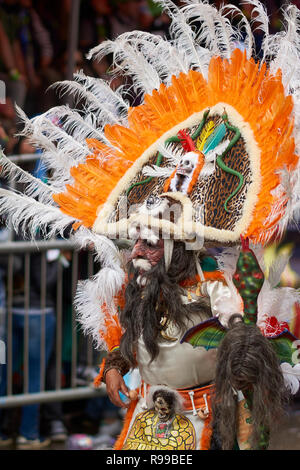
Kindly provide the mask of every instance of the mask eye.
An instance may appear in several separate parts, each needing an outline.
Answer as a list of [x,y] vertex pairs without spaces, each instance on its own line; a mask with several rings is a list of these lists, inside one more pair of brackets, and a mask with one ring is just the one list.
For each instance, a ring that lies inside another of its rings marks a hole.
[[147,200],[146,203],[146,208],[150,210],[151,209],[152,209],[157,206],[160,202],[160,199],[156,197],[151,195]]
[[150,248],[154,248],[157,244],[158,243],[153,242],[150,240],[145,240],[145,242],[146,246]]

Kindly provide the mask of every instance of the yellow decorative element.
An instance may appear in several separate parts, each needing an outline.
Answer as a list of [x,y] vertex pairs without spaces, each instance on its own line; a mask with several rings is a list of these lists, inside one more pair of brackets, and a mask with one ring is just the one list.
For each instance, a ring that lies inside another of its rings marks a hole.
[[199,151],[203,151],[203,150],[205,143],[214,130],[215,126],[213,121],[209,121],[202,131],[198,139],[197,140],[196,146]]
[[188,295],[187,296],[189,301],[192,301],[191,289],[188,289]]
[[209,411],[208,411],[204,408],[202,408],[197,411],[197,415],[198,415],[200,419],[205,420],[209,417]]
[[182,415],[176,414],[170,428],[168,437],[156,437],[156,429],[159,419],[155,411],[153,409],[145,412],[138,414],[134,422],[128,437],[122,450],[196,450],[196,439],[194,427],[188,418]]
[[195,291],[196,296],[199,296],[197,297],[201,296],[202,292],[201,294],[201,282],[198,282],[196,292]]

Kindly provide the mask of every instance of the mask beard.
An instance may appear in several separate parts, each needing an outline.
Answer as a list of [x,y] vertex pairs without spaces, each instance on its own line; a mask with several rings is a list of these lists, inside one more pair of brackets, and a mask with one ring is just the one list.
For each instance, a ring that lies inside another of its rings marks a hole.
[[145,288],[139,285],[141,277],[140,270],[135,268],[132,262],[128,266],[128,277],[129,281],[125,293],[125,306],[120,315],[120,322],[125,331],[122,338],[120,348],[123,356],[134,368],[135,364],[135,347],[138,340],[141,335],[152,362],[156,358],[159,352],[158,342],[161,329],[160,321],[162,316],[167,314],[169,320],[173,322],[178,328],[183,328],[186,320],[190,313],[203,308],[210,312],[206,302],[195,302],[185,306],[181,300],[182,290],[179,283],[188,278],[193,278],[196,274],[194,251],[186,251],[184,243],[175,242],[171,265],[166,273],[164,257],[153,267],[142,274],[142,279],[146,279]]

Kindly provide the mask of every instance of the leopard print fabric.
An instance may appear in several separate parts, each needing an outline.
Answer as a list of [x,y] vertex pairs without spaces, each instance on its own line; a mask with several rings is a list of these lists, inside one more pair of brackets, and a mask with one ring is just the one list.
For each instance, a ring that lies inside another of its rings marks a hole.
[[[227,166],[237,171],[243,175],[244,179],[243,185],[239,191],[228,203],[228,209],[230,213],[226,212],[224,205],[226,200],[238,185],[239,181],[238,177],[223,170],[215,163],[215,171],[211,175],[204,177],[200,176],[189,196],[195,208],[202,206],[203,210],[201,216],[197,210],[194,216],[196,221],[201,221],[204,225],[218,229],[233,230],[243,214],[243,208],[246,200],[248,188],[252,181],[249,157],[247,153],[244,139],[241,137],[232,149],[224,156],[223,161]],[[149,182],[134,186],[125,199],[127,189],[134,183],[145,181],[146,177],[141,170],[136,175],[120,196],[116,205],[116,210],[112,221],[116,222],[120,219],[119,215],[126,209],[128,214],[130,215],[132,207],[141,204],[151,195],[155,196],[163,193],[166,180],[164,177],[154,178]],[[148,159],[148,162],[143,166],[156,164],[158,151]],[[180,143],[172,143],[173,149],[179,151],[182,155],[185,153]],[[231,140],[234,136],[233,131],[227,130],[226,134],[223,140],[227,139]],[[209,116],[209,120],[220,122],[220,115]],[[164,157],[160,167],[170,166],[170,163]],[[193,134],[198,125],[196,125],[191,128],[186,129],[187,133]],[[126,199],[127,204],[127,208],[121,207]]]

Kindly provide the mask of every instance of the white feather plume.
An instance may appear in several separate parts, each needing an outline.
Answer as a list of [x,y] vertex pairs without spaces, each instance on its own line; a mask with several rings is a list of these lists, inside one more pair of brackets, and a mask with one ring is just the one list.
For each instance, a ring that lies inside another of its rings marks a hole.
[[189,67],[200,71],[206,79],[207,73],[209,61],[213,54],[211,51],[203,47],[197,43],[197,35],[193,28],[188,23],[183,11],[176,6],[171,0],[155,0],[155,2],[162,6],[172,20],[170,28],[170,32],[174,45],[179,51],[183,51],[189,63]]
[[[220,10],[220,14],[227,17],[231,16],[232,19],[236,19],[237,17],[241,18],[239,22],[236,26],[238,31],[237,42],[236,47],[241,41],[242,36],[243,38],[243,43],[247,51],[247,58],[250,59],[254,51],[255,42],[250,24],[246,17],[243,13],[239,8],[232,4],[225,4]],[[244,30],[244,35],[243,33]]]
[[45,167],[52,170],[52,174],[48,181],[51,185],[54,192],[61,192],[65,189],[65,184],[73,182],[70,173],[70,168],[84,162],[86,158],[90,153],[88,146],[84,143],[79,142],[60,127],[54,124],[52,120],[55,116],[51,109],[47,112],[36,117],[30,120],[20,108],[17,109],[18,114],[24,124],[24,128],[19,134],[27,137],[32,144],[43,151],[40,157]]
[[264,34],[266,38],[269,34],[269,19],[266,8],[264,4],[258,0],[242,0],[240,5],[252,5],[253,7],[251,14],[251,22],[254,23],[259,23],[255,30],[261,30]]
[[88,58],[93,58],[99,61],[108,54],[113,53],[113,72],[117,75],[121,73],[130,76],[133,81],[135,92],[152,93],[153,89],[158,89],[161,83],[159,75],[153,66],[147,61],[142,53],[134,43],[124,39],[121,34],[115,41],[108,40],[104,41],[98,46],[92,49],[88,54]]
[[102,266],[99,272],[89,280],[79,281],[75,299],[75,307],[77,311],[77,317],[85,333],[92,335],[95,345],[99,349],[107,349],[107,346],[99,334],[99,330],[105,331],[104,320],[104,313],[101,309],[101,305],[105,304],[107,310],[112,314],[116,314],[116,307],[114,302],[114,298],[120,291],[125,281],[125,273],[122,267],[122,258],[116,245],[110,240],[105,237],[93,233],[82,227],[74,233],[74,241],[82,248],[92,245],[96,255],[95,258]]
[[[61,127],[78,142],[84,145],[87,138],[92,138],[97,139],[108,144],[111,148],[111,143],[107,140],[103,132],[98,128],[97,129],[94,121],[88,114],[84,117],[82,116],[76,111],[72,109],[66,105],[58,106],[51,109],[51,115],[55,116],[59,119],[62,119]],[[120,123],[115,118],[113,123]]]
[[[83,81],[83,76],[78,74],[74,76],[76,81],[68,81],[68,80],[57,82],[51,86],[60,90],[60,94],[61,98],[65,93],[72,94],[73,99],[75,97],[75,104],[82,100],[86,101],[88,103],[84,108],[85,115],[92,113],[97,120],[98,139],[102,141],[107,145],[111,146],[111,143],[106,138],[102,130],[106,124],[126,124],[126,121],[119,111],[111,106],[111,102],[107,103],[107,97],[111,97],[111,93],[108,94],[108,89],[113,93],[108,84],[107,86],[106,95],[104,90],[102,100],[95,93],[96,86],[89,84],[90,89],[92,87],[93,91],[88,90],[85,84],[79,83],[78,80]],[[90,78],[85,76],[85,80],[87,83]]]
[[18,166],[3,154],[0,149],[0,154],[1,176],[5,177],[11,181],[15,181],[26,185],[24,191],[28,196],[37,197],[42,203],[53,205],[54,203],[52,197],[55,192],[54,188],[49,185],[45,183],[40,179],[35,177],[29,173]]
[[169,143],[165,144],[166,143],[160,143],[157,148],[158,150],[163,156],[167,161],[175,166],[178,164],[181,159],[183,155],[183,152],[182,147],[178,146],[174,146],[174,144],[173,143]]
[[199,1],[183,7],[182,11],[187,21],[191,24],[200,22],[200,29],[197,33],[196,39],[199,43],[204,42],[207,48],[214,54],[224,57],[229,58],[233,50],[236,46],[236,42],[240,37],[238,31],[232,27],[227,17],[222,15],[214,6]]
[[161,167],[154,165],[152,166],[145,166],[143,169],[143,174],[147,175],[145,176],[156,177],[161,177],[166,178],[170,177],[170,176],[174,170],[174,167]]
[[279,284],[281,276],[289,260],[290,256],[289,254],[282,254],[273,262],[269,269],[269,274],[263,285],[258,297],[257,307],[258,313],[258,318],[257,322],[258,326],[263,327],[265,322],[268,318],[273,316],[276,317],[279,322],[289,322],[292,320],[294,303],[300,302],[300,292],[294,288],[286,287],[275,287]]
[[228,275],[229,279],[230,277],[231,279],[235,272],[236,268],[237,261],[239,256],[239,247],[236,246],[232,247],[227,247],[219,254],[216,257],[218,265],[218,269],[223,273]]
[[123,98],[122,93],[123,85],[115,90],[111,88],[110,84],[99,78],[91,77],[86,75],[81,71],[74,74],[74,80],[79,83],[83,85],[87,90],[95,96],[98,101],[98,107],[94,111],[94,107],[88,107],[87,110],[89,111],[93,110],[96,114],[102,111],[102,106],[106,105],[105,106],[104,113],[106,109],[115,116],[116,119],[126,125],[127,121],[128,114],[129,104],[126,99]]
[[62,213],[58,207],[51,206],[48,204],[44,204],[31,197],[11,191],[3,189],[0,189],[0,211],[8,217],[13,227],[17,232],[21,232],[25,236],[29,236],[33,239],[35,238],[37,233],[39,232],[46,238],[50,238],[59,233],[63,237],[65,229],[75,222],[78,221]]
[[[43,133],[50,141],[56,145],[56,152],[44,152],[41,158],[45,164],[53,169],[53,173],[49,181],[54,187],[63,188],[67,182],[68,183],[72,182],[72,178],[70,174],[70,168],[86,161],[86,157],[91,153],[86,143],[79,142],[61,127],[53,123],[52,119],[58,117],[55,114],[55,107],[53,112],[49,111],[32,119],[32,125],[35,132]],[[32,137],[34,139],[34,133]]]
[[[17,167],[5,157],[2,161],[4,174],[27,185],[26,195],[0,189],[0,209],[8,215],[14,227],[24,232],[29,230],[33,239],[38,229],[48,236],[60,233],[77,220],[63,214],[54,204],[52,197],[53,193],[63,191],[66,183],[72,182],[69,168],[85,162],[90,151],[84,139],[92,137],[115,149],[105,136],[103,129],[106,123],[128,125],[128,104],[121,87],[115,91],[102,80],[87,76],[81,72],[74,74],[74,81],[66,81],[56,84],[62,95],[69,91],[82,106],[82,111],[72,110],[66,106],[57,107],[31,120],[19,109],[17,111],[24,123],[24,129],[21,133],[43,151],[41,158],[47,167],[53,171],[48,186]],[[99,60],[109,54],[113,54],[113,76],[120,74],[131,77],[135,91],[142,94],[158,89],[162,83],[170,85],[174,75],[194,69],[201,72],[206,79],[209,63],[213,55],[229,58],[233,50],[242,39],[242,32],[247,34],[244,41],[249,59],[254,51],[254,42],[250,24],[240,9],[233,5],[225,5],[218,10],[207,1],[195,0],[185,0],[181,9],[170,0],[154,0],[162,6],[171,19],[170,33],[171,41],[146,32],[134,31],[123,34],[114,41],[105,41],[90,51],[89,56]],[[93,235],[91,231],[81,228],[76,233],[75,238],[80,246],[93,245],[102,268],[92,280],[80,282],[76,297],[76,305],[85,331],[92,334],[98,346],[104,347],[98,332],[104,325],[100,307],[104,302],[111,311],[115,311],[113,298],[121,289],[125,279],[120,253],[113,243],[104,237]],[[263,3],[256,0],[244,0],[253,7],[252,20],[262,30],[264,37],[262,48],[272,74],[281,69],[286,93],[292,95],[294,103],[295,136],[296,152],[300,155],[300,13],[293,5],[288,6],[283,9],[285,30],[273,35],[269,35],[269,19]],[[288,321],[293,304],[300,300],[298,291],[288,288],[276,288],[286,260],[281,258],[270,270],[269,278],[265,281],[258,299],[258,321],[262,326],[267,316],[276,316],[279,321]],[[274,191],[277,201],[270,213],[270,220],[275,220],[284,205],[285,213],[279,224],[279,233],[283,232],[287,224],[300,210],[300,171],[298,166],[298,170],[282,169],[280,173],[280,183]],[[143,169],[147,176],[169,177],[182,156],[182,148],[169,143],[158,148],[168,162],[169,167],[148,166]],[[233,293],[235,289],[232,280],[239,252],[237,248],[228,248],[219,256],[218,263]],[[205,156],[207,165],[203,168],[202,176],[208,176],[212,170],[217,155],[227,143],[225,142]],[[263,269],[263,257],[261,251],[254,250]],[[241,20],[234,27],[229,20],[230,16]],[[53,123],[53,117],[60,121],[58,126]],[[195,24],[200,24],[200,28],[196,31]]]
[[281,363],[281,368],[283,375],[286,388],[289,390],[292,395],[294,395],[298,392],[300,384],[300,364],[295,364],[297,365],[292,366],[288,363]]

